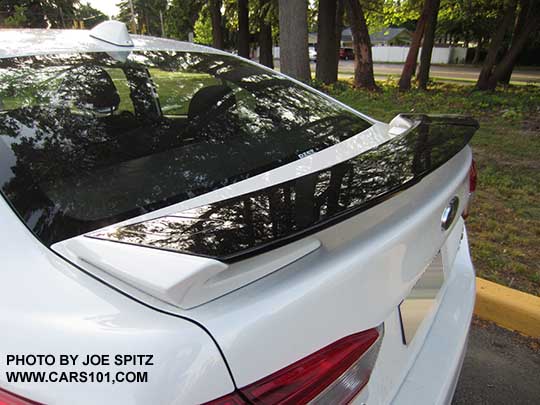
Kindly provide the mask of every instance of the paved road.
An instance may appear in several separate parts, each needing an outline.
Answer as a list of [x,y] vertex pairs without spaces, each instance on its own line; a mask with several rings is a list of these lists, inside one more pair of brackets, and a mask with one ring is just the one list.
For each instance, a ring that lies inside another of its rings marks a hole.
[[[431,77],[450,80],[460,80],[473,83],[477,80],[480,71],[480,67],[457,65],[432,65],[430,71]],[[523,83],[531,82],[540,84],[540,69],[522,69],[518,68],[512,73],[511,81]],[[373,65],[376,78],[383,78],[391,75],[400,77],[403,66],[402,64],[389,64],[377,63]],[[353,75],[354,67],[354,61],[350,60],[349,61],[341,60],[339,66],[339,73],[341,77],[345,78]],[[315,70],[315,63],[312,61],[311,66],[313,73]],[[277,59],[275,62],[277,69],[279,66],[279,62]]]
[[511,332],[494,325],[475,320],[471,331],[468,350],[454,399],[453,405],[479,405],[540,404],[540,341],[531,341]]
[[[433,65],[430,69],[430,73],[433,77],[457,79],[472,80],[477,80],[480,71],[479,67],[456,65]],[[540,83],[540,70],[531,70],[515,69],[510,81],[533,82]],[[380,75],[385,76],[390,75],[399,76],[401,73],[403,65],[399,64],[374,64],[374,71],[375,75]],[[344,74],[348,71],[352,72],[354,68],[352,61],[342,61],[340,64],[340,69]]]

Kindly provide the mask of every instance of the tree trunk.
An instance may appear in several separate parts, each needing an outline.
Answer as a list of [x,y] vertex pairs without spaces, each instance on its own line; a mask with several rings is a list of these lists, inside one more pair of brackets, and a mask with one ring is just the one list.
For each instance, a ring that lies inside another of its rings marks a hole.
[[471,65],[478,65],[480,61],[481,54],[483,42],[483,38],[481,36],[478,40],[473,59],[471,63],[473,64]]
[[212,32],[212,47],[219,49],[223,49],[224,47],[222,23],[221,6],[221,0],[209,0],[209,7],[211,16]]
[[350,22],[353,40],[353,46],[355,57],[355,63],[354,86],[358,88],[365,88],[371,90],[379,90],[374,79],[371,43],[369,34],[363,10],[358,0],[347,0],[347,10]]
[[259,45],[260,49],[259,58],[259,62],[264,65],[273,69],[274,68],[273,57],[273,52],[272,31],[271,24],[267,22],[266,18],[268,14],[268,7],[271,0],[259,0],[259,6],[262,13],[259,24]]
[[536,2],[535,6],[531,4],[522,20],[523,24],[519,29],[517,38],[513,38],[511,47],[497,66],[496,66],[488,80],[487,87],[488,90],[492,90],[496,88],[497,83],[501,81],[509,72],[511,73],[517,59],[519,55],[526,45],[532,32],[540,28],[540,4]]
[[337,0],[319,0],[318,21],[317,48],[316,79],[326,84],[330,84],[337,81],[338,67],[338,52],[336,52],[337,41],[336,36],[337,32],[336,28],[337,18]]
[[336,60],[338,61],[336,68],[338,72],[339,69],[340,53],[342,33],[344,28],[344,19],[345,9],[344,0],[337,0],[336,15]]
[[303,0],[279,0],[279,16],[280,38],[280,66],[281,72],[300,80],[307,81],[311,80],[308,51],[307,1]]
[[[519,0],[520,7],[520,11],[517,18],[515,25],[514,30],[512,37],[512,45],[522,34],[523,30],[526,26],[526,21],[528,17],[529,10],[530,4],[530,0]],[[515,65],[515,61],[507,66],[500,80],[499,81],[507,85],[509,84],[513,70]]]
[[479,90],[489,90],[489,80],[492,74],[492,72],[497,60],[497,56],[503,45],[504,38],[510,26],[514,21],[514,17],[517,4],[517,0],[511,0],[503,11],[503,15],[501,21],[490,42],[489,48],[476,84],[476,88]]
[[412,38],[411,43],[399,82],[399,89],[403,91],[411,89],[411,80],[415,71],[420,47],[424,33],[427,16],[429,0],[425,0],[421,15],[417,23],[415,31]]
[[424,36],[420,58],[420,65],[418,75],[418,86],[422,89],[427,89],[427,84],[429,80],[429,74],[431,62],[431,58],[435,39],[435,33],[437,22],[437,18],[440,5],[440,0],[425,0],[429,3],[429,7],[427,11],[425,27]]
[[238,0],[238,24],[239,28],[238,33],[238,55],[245,58],[249,58],[249,23],[248,4],[248,0]]

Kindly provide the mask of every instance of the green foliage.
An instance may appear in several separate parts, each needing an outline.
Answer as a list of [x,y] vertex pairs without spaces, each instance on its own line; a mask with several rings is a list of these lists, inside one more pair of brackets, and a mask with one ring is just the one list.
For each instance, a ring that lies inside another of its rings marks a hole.
[[[161,31],[160,12],[165,13],[167,6],[167,0],[132,0],[135,14],[135,18],[137,26],[137,33],[150,35],[161,36]],[[117,19],[126,23],[131,30],[131,10],[128,0],[124,0],[117,4],[120,11],[118,16],[116,16]]]
[[331,86],[318,86],[335,97],[349,105],[380,120],[387,122],[400,112],[461,114],[472,115],[480,121],[480,128],[472,140],[473,152],[479,167],[479,181],[478,190],[473,200],[472,213],[468,220],[469,239],[476,270],[480,276],[540,296],[540,250],[537,245],[540,235],[540,112],[540,86],[516,86],[502,87],[491,93],[475,91],[469,86],[442,83],[432,84],[428,92],[414,89],[405,93],[399,92],[394,79],[379,83],[382,89],[380,93],[355,90],[349,82],[341,81]]
[[187,40],[190,32],[194,32],[194,28],[204,3],[206,3],[202,0],[173,0],[169,3],[169,7],[165,15],[165,30],[168,37],[174,38],[182,40]]
[[54,1],[42,0],[0,0],[0,26],[22,27],[35,28],[45,28],[49,25],[53,28],[71,27],[72,22],[75,14],[75,10],[79,3],[79,0],[58,0]]
[[486,39],[490,38],[498,23],[497,18],[504,1],[502,0],[442,0],[438,18],[437,35],[440,37],[445,36],[451,36],[454,41],[476,41],[482,38]]
[[212,43],[212,26],[210,17],[210,13],[208,8],[205,4],[200,12],[199,17],[195,23],[194,28],[195,42],[200,44],[211,45]]
[[376,32],[388,27],[401,27],[406,28],[412,31],[415,29],[416,21],[419,17],[423,2],[420,0],[406,0],[399,2],[392,0],[368,0],[364,6],[368,26],[370,32]]
[[0,26],[7,27],[32,28],[44,28],[50,25],[51,28],[69,28],[82,26],[87,27],[91,27],[107,19],[103,13],[86,3],[82,3],[78,0],[24,0],[20,1],[8,0],[0,0]]
[[13,15],[7,17],[4,21],[4,26],[10,28],[21,27],[25,26],[27,20],[26,13],[26,7],[19,5],[15,5],[15,9]]
[[91,28],[104,21],[108,20],[108,17],[102,12],[92,7],[89,3],[83,4],[81,3],[79,7],[75,10],[74,15],[74,20],[82,22],[83,28]]
[[308,21],[308,32],[317,32],[318,24],[318,12],[319,0],[308,1],[308,9],[307,13]]
[[362,111],[372,114],[378,119],[388,121],[400,112],[459,113],[485,117],[502,117],[509,122],[513,122],[531,114],[537,116],[540,112],[540,86],[516,86],[500,87],[497,91],[489,93],[479,91],[475,91],[473,87],[468,86],[437,82],[431,83],[428,92],[413,88],[410,92],[400,92],[395,77],[391,77],[384,82],[380,82],[382,93],[375,93],[358,91],[353,88],[350,82],[342,81],[333,87],[322,87],[326,91]]
[[[488,40],[497,24],[497,15],[506,0],[442,0],[438,16],[437,33],[438,39],[451,38],[453,42],[464,41],[477,41],[481,38]],[[414,32],[424,1],[422,0],[404,0],[400,1],[390,0],[366,0],[362,2],[366,14],[366,18],[370,32],[375,32],[388,27],[402,27]]]

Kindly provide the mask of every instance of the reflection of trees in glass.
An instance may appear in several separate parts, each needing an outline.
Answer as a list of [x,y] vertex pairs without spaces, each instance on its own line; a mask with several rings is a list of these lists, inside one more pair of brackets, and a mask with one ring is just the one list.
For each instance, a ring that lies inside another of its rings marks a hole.
[[463,121],[447,125],[444,118],[420,117],[420,122],[416,129],[375,149],[328,169],[262,190],[187,211],[145,222],[95,233],[95,237],[219,258],[226,261],[233,261],[250,254],[260,248],[275,245],[300,236],[309,231],[314,232],[320,227],[359,212],[411,185],[444,163],[467,144],[476,127],[469,122]]
[[[103,53],[38,56],[0,60],[0,96],[5,108],[0,113],[0,160],[10,166],[0,166],[0,187],[31,229],[47,244],[100,228],[217,189],[292,161],[305,151],[317,151],[337,143],[365,129],[369,124],[357,116],[282,78],[230,57],[193,53],[153,52],[132,52],[124,64]],[[163,225],[146,230],[147,223],[119,233],[139,240],[139,232],[151,234],[154,242],[163,246],[186,243],[185,234],[209,252],[216,246],[226,247],[225,251],[255,247],[262,241],[275,239],[327,218],[378,193],[388,184],[399,185],[402,177],[389,162],[390,150],[381,149],[360,162],[336,166],[333,170],[268,190],[259,195],[230,204],[212,205],[205,212],[186,215],[200,220],[174,220],[169,230]],[[190,101],[184,114],[175,116],[166,104],[185,102]],[[412,155],[403,151],[404,157],[395,157],[401,164]],[[239,233],[237,240],[230,240],[230,231]],[[126,80],[123,89],[119,89],[120,80]],[[186,80],[193,80],[194,84],[187,87]],[[436,156],[438,148],[427,153]],[[190,89],[184,97],[183,89]]]

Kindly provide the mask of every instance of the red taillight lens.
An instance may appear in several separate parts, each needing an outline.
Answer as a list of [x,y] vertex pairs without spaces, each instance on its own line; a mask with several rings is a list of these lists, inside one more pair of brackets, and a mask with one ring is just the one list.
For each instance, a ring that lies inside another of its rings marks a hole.
[[0,405],[40,405],[39,403],[26,399],[14,394],[8,392],[4,390],[0,389]]
[[469,171],[469,195],[467,203],[462,213],[463,220],[469,216],[474,192],[475,192],[477,187],[478,171],[476,163],[473,158]]
[[[377,356],[381,338],[382,328],[372,329],[346,337],[296,362],[291,365],[239,390],[242,395],[251,403],[259,405],[301,405],[309,402],[325,404],[347,404],[367,384]],[[208,404],[227,404],[230,402],[223,402],[219,399]]]
[[478,174],[477,167],[475,160],[473,158],[469,172],[469,192],[472,193],[476,191]]

